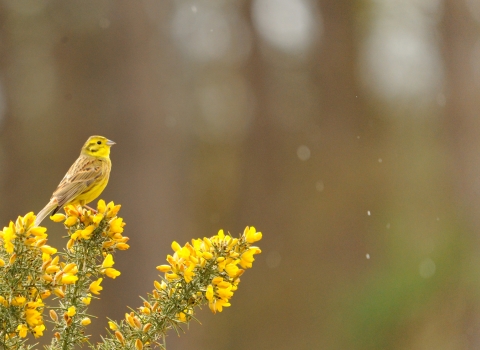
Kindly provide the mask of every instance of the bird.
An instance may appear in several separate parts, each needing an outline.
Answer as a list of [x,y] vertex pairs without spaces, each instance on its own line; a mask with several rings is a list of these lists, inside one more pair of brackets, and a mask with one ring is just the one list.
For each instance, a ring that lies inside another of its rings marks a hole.
[[80,155],[70,168],[54,192],[46,206],[36,215],[35,226],[39,226],[46,216],[55,214],[60,209],[70,204],[77,206],[84,206],[98,197],[106,187],[108,182],[111,169],[110,148],[116,143],[102,136],[95,135],[88,138],[81,150]]

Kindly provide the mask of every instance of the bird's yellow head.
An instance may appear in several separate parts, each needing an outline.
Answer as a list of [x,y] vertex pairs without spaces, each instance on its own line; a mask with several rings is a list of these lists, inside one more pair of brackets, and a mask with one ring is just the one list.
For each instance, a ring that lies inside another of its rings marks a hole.
[[82,148],[81,154],[97,157],[101,157],[108,158],[110,153],[110,147],[116,143],[102,136],[91,136],[86,142]]

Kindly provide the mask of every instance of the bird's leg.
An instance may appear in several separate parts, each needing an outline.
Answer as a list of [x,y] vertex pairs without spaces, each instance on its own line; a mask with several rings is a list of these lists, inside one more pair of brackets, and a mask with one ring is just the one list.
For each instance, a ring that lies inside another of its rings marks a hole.
[[97,210],[92,208],[87,205],[84,205],[84,207],[90,210],[95,214],[97,214]]

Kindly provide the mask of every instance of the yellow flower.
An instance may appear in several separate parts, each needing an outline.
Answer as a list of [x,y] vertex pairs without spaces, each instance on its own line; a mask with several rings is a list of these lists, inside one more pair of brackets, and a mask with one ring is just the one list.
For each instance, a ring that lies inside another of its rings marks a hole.
[[40,237],[36,237],[34,238],[35,244],[35,246],[39,248],[44,245],[46,244],[47,240],[48,239]]
[[70,227],[76,224],[78,220],[78,217],[74,216],[71,216],[67,218],[64,223],[65,226]]
[[233,296],[232,285],[228,282],[224,281],[218,285],[216,291],[217,293],[222,299],[227,300]]
[[123,218],[115,218],[110,224],[110,232],[113,233],[121,233],[124,231],[122,223],[123,223]]
[[171,247],[175,252],[181,249],[181,246],[175,241],[173,241],[171,245]]
[[90,225],[83,230],[81,230],[80,234],[83,239],[87,240],[91,238],[91,234],[92,234],[95,228],[95,226],[94,225]]
[[65,205],[64,210],[68,217],[73,216],[78,218],[80,215],[80,214],[75,206],[71,204],[70,204],[66,206]]
[[12,220],[9,225],[9,227],[4,227],[3,233],[3,237],[5,249],[9,254],[13,253],[14,247],[13,243],[11,241],[15,239],[17,237],[15,233],[15,229]]
[[161,272],[167,272],[171,270],[171,266],[169,265],[160,265],[156,267],[157,270]]
[[245,237],[247,242],[249,243],[253,243],[262,239],[262,233],[260,232],[256,232],[256,231],[255,227],[248,227],[248,225],[245,229],[244,234]]
[[90,318],[87,317],[81,320],[81,325],[86,326],[90,324],[91,322]]
[[213,258],[213,254],[209,252],[205,252],[202,254],[205,259],[209,260]]
[[209,307],[213,313],[220,312],[222,312],[223,308],[224,307],[228,307],[232,305],[230,303],[226,301],[221,299],[218,299],[214,301],[209,303]]
[[45,262],[51,260],[51,258],[50,254],[46,253],[43,253],[42,256],[42,260]]
[[114,331],[118,329],[115,323],[111,321],[108,321],[109,328]]
[[55,254],[57,251],[57,249],[52,247],[48,245],[43,245],[43,246],[39,248],[41,249],[43,253],[50,255]]
[[121,205],[115,205],[113,201],[112,201],[108,203],[107,208],[107,217],[111,218],[116,216],[121,207]]
[[135,320],[133,316],[128,313],[125,314],[125,319],[128,324],[133,328],[138,328],[135,322]]
[[60,222],[64,221],[66,218],[65,214],[57,213],[51,216],[50,217],[51,220],[57,223]]
[[46,237],[46,230],[48,230],[44,227],[34,227],[29,230],[28,233],[35,236],[39,236],[43,238]]
[[33,308],[27,308],[25,311],[26,321],[29,326],[32,327],[43,324],[43,320],[41,314],[37,309]]
[[188,267],[184,272],[184,278],[187,283],[190,283],[195,275],[195,274],[193,271],[195,267],[195,264],[191,263],[190,263]]
[[223,278],[219,276],[214,278],[213,277],[212,282],[213,284],[217,285],[223,281]]
[[35,338],[37,338],[43,336],[43,332],[46,328],[44,324],[40,324],[42,325],[35,326],[33,329],[33,331]]
[[53,260],[51,260],[50,265],[57,265],[59,262],[60,257],[59,256],[55,256],[57,257],[53,258]]
[[17,233],[22,234],[25,232],[23,225],[23,217],[19,215],[15,223],[15,229]]
[[149,314],[151,313],[150,308],[146,307],[141,307],[140,310],[143,314]]
[[68,308],[67,313],[68,316],[72,317],[76,314],[76,310],[75,306],[72,306]]
[[155,280],[154,283],[154,287],[159,291],[160,291],[164,288],[162,288],[162,284],[159,282]]
[[112,254],[108,254],[105,258],[102,264],[102,268],[108,268],[113,266],[114,264],[114,262]]
[[33,212],[28,212],[23,219],[23,225],[24,225],[26,230],[27,230],[32,226],[34,222],[36,217]]
[[74,284],[78,279],[78,277],[69,273],[65,274],[63,274],[61,278],[61,283],[64,284]]
[[114,279],[120,275],[121,273],[121,272],[113,268],[107,268],[104,273],[106,273],[104,274],[110,278]]
[[16,306],[21,306],[25,304],[26,300],[26,298],[22,296],[18,296],[12,299],[14,300],[11,301],[11,305]]
[[45,271],[46,273],[51,274],[55,273],[60,270],[60,267],[57,265],[51,265],[47,267]]
[[103,287],[100,286],[101,282],[102,282],[103,278],[99,278],[99,279],[91,283],[89,289],[93,294],[97,294],[97,296],[102,289],[103,291]]
[[102,199],[101,199],[98,201],[97,208],[98,213],[103,214],[105,213],[106,209],[106,204],[104,200]]
[[0,267],[3,267],[5,265],[5,261],[2,259],[0,259]]
[[190,251],[187,247],[183,247],[179,250],[175,252],[177,253],[180,258],[187,259],[190,255]]
[[105,216],[101,213],[97,213],[94,217],[93,220],[93,222],[97,227],[100,222],[101,222],[104,217]]
[[212,284],[211,286],[210,284],[207,288],[205,295],[207,299],[207,300],[211,301],[213,300],[214,292]]
[[169,280],[170,281],[177,279],[178,279],[178,275],[175,273],[166,273],[165,276],[165,278]]
[[[69,263],[63,267],[63,272],[65,273],[69,273],[76,274],[78,271],[77,265],[74,263]],[[73,272],[74,271],[76,272]]]
[[241,260],[236,260],[235,262],[227,264],[225,268],[225,270],[230,277],[232,278],[236,276],[239,270],[238,266],[236,264]]
[[19,335],[21,338],[25,338],[27,336],[28,328],[25,324],[22,324],[18,325],[16,330],[18,331]]
[[58,288],[55,288],[53,291],[55,295],[56,295],[61,298],[64,298],[65,296],[65,295],[62,289]]
[[91,301],[91,294],[89,294],[91,293],[87,294],[87,296],[82,298],[81,300],[83,304],[84,303],[86,305],[90,305]]
[[117,243],[116,248],[119,250],[125,250],[129,249],[130,246],[128,244],[124,243]]
[[251,268],[252,266],[253,261],[255,260],[253,256],[254,254],[258,254],[262,252],[261,251],[259,248],[255,247],[250,247],[247,251],[242,254],[240,258],[240,265],[244,268]]

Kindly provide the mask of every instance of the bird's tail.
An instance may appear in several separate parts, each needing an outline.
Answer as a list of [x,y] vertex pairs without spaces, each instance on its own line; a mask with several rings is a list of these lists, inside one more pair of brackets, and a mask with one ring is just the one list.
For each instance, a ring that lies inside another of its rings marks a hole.
[[40,224],[44,219],[46,217],[57,207],[58,207],[57,201],[52,200],[37,214],[35,222],[35,226],[39,226]]

